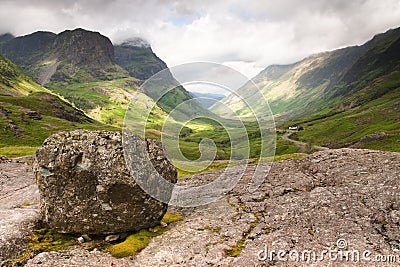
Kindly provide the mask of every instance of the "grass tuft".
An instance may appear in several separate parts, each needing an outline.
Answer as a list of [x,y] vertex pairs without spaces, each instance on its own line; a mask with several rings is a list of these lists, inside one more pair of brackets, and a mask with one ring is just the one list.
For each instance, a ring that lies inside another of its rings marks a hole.
[[169,224],[179,221],[181,221],[183,217],[182,215],[174,213],[166,212],[164,216],[161,221],[167,224]]

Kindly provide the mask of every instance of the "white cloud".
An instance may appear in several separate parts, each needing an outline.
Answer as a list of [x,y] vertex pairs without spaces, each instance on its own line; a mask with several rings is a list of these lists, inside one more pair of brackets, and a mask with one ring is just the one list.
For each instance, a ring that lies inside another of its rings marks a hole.
[[350,45],[361,44],[369,39],[375,34],[400,25],[400,1],[396,0],[381,1],[377,0],[328,0],[320,1],[314,0],[304,1],[290,0],[268,1],[213,1],[209,0],[199,1],[133,0],[67,1],[42,0],[34,1],[23,0],[19,1],[3,0],[0,12],[0,32],[11,32],[17,35],[25,34],[39,30],[59,31],[79,27],[98,31],[110,37],[116,43],[135,36],[147,39],[151,44],[155,52],[170,66],[193,61],[208,61],[226,64],[251,77],[270,64],[280,64],[291,63],[313,53],[329,50]]

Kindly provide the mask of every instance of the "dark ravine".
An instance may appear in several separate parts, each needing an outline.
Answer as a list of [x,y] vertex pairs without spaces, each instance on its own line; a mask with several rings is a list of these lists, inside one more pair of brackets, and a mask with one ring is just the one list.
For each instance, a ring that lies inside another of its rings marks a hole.
[[[271,250],[314,250],[319,254],[325,249],[335,249],[336,241],[341,238],[347,241],[349,249],[368,250],[372,252],[372,257],[378,255],[399,255],[400,198],[398,191],[400,184],[400,153],[352,149],[341,149],[316,152],[305,158],[276,162],[261,187],[251,194],[246,190],[255,166],[249,166],[244,176],[233,190],[218,201],[205,206],[187,209],[169,208],[184,215],[184,220],[176,224],[173,228],[151,241],[148,247],[132,258],[116,259],[104,252],[96,251],[89,252],[77,245],[68,250],[57,252],[45,252],[28,261],[27,266],[89,265],[96,262],[96,266],[108,266],[112,263],[118,266],[156,266],[160,265],[209,266],[263,266],[289,266],[294,262],[266,261],[258,261],[257,254],[267,246]],[[212,181],[219,175],[220,171],[204,173],[179,180],[177,184],[194,186]],[[1,163],[2,177],[2,182],[13,178],[12,173],[24,166]],[[298,262],[296,266],[325,266],[334,263],[325,257],[325,261],[312,263]],[[6,204],[10,207],[18,206],[22,200],[10,198]],[[356,263],[347,261],[345,266],[359,266],[365,262]],[[13,189],[3,185],[2,195]],[[10,225],[5,230],[13,233],[14,226]],[[13,208],[14,216],[21,209]],[[235,251],[235,257],[230,256],[230,251]],[[229,172],[235,173],[235,166]],[[37,205],[30,209],[37,211]],[[373,266],[386,266],[374,263]],[[9,238],[4,244],[10,244]]]

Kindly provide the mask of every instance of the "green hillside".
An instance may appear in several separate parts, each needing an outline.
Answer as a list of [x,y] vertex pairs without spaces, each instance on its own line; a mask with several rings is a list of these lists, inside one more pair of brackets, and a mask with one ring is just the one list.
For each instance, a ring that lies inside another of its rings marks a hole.
[[5,96],[18,96],[27,95],[34,92],[50,92],[37,84],[28,76],[16,65],[10,61],[0,54],[0,95]]
[[[252,99],[253,93],[248,85],[242,86],[238,91],[246,100],[252,102],[258,111],[265,109],[267,100],[278,123],[283,130],[289,126],[294,125],[302,126],[305,130],[297,133],[297,138],[302,141],[335,148],[339,147],[350,146],[398,151],[399,145],[400,117],[397,106],[400,101],[400,77],[399,73],[400,65],[400,27],[375,36],[373,39],[361,46],[350,47],[311,56],[299,62],[289,65],[275,65],[267,68],[255,77],[253,81],[261,90],[266,99]],[[242,117],[248,117],[251,113],[241,100],[232,95],[224,99],[223,103],[230,106]],[[225,111],[222,105],[217,103],[210,110],[223,115]],[[375,132],[384,132],[385,137],[376,137]]]
[[14,64],[0,55],[0,154],[11,156],[17,156],[29,154],[33,154],[38,146],[40,146],[47,137],[53,133],[63,130],[83,128],[86,129],[111,129],[111,127],[95,121],[82,112],[49,91],[34,82],[20,69]]
[[[149,44],[139,38],[114,46],[108,38],[97,32],[89,31],[82,29],[65,30],[59,34],[39,31],[28,35],[14,38],[6,34],[0,44],[1,51],[9,58],[34,77],[36,82],[44,85],[50,90],[66,98],[72,103],[89,113],[95,112],[94,116],[101,121],[113,125],[121,125],[122,109],[126,108],[125,100],[108,101],[104,98],[114,98],[117,94],[124,98],[129,98],[129,88],[119,82],[124,79],[134,81],[134,87],[138,88],[141,84],[139,80],[145,80],[160,71],[167,68],[166,64],[153,53]],[[158,104],[164,111],[169,112],[182,102],[194,98],[182,87],[178,87],[159,99],[159,88],[155,87],[143,91],[154,100],[158,100]],[[193,103],[188,111],[198,114],[209,114],[209,112],[198,103]],[[166,69],[166,85],[177,84],[170,72]],[[97,92],[93,86],[98,86],[101,92]],[[101,112],[92,110],[101,108]],[[111,86],[108,91],[107,86]]]
[[[290,123],[291,124],[302,126],[304,130],[297,133],[294,137],[301,141],[335,148],[353,146],[359,148],[366,148],[400,152],[400,71],[396,71],[382,77],[375,79],[370,88],[365,88],[352,96],[355,99],[362,99],[373,98],[366,103],[347,110],[332,110],[314,114]],[[287,123],[280,127],[286,128],[289,124]],[[370,93],[377,92],[378,97]],[[389,91],[381,96],[379,93]],[[394,87],[397,90],[389,90]]]

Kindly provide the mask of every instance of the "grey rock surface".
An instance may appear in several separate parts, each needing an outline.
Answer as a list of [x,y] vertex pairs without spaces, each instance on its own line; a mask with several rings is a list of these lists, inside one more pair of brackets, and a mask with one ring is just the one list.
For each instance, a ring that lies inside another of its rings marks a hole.
[[36,266],[47,267],[63,266],[68,267],[97,267],[106,266],[125,267],[136,266],[132,259],[128,258],[118,259],[113,257],[106,253],[98,251],[89,251],[79,248],[75,248],[67,251],[53,252],[43,252],[38,255],[33,259],[29,260],[25,266],[28,267]]
[[[154,199],[142,190],[137,184],[126,166],[122,143],[122,135],[117,132],[101,132],[77,130],[70,132],[61,132],[53,135],[46,139],[43,145],[36,153],[35,175],[40,192],[40,202],[43,221],[58,232],[67,233],[107,234],[133,231],[157,225],[167,209],[167,205]],[[176,170],[164,155],[161,143],[151,140],[144,141],[139,138],[132,138],[130,152],[134,153],[144,147],[148,149],[150,158],[156,170],[166,179],[172,183],[176,182]],[[146,172],[143,168],[135,171]]]
[[5,157],[0,157],[0,264],[7,259],[20,256],[23,252],[26,246],[25,237],[31,234],[36,223],[39,219],[39,193],[35,181],[32,169],[33,157],[26,157],[12,160]]
[[[193,209],[182,209],[185,220],[159,238],[155,238],[135,259],[137,266],[331,266],[398,266],[400,259],[400,193],[400,153],[393,153],[364,150],[340,149],[323,151],[312,154],[305,158],[274,163],[272,168],[261,187],[255,193],[249,193],[247,188],[255,166],[250,166],[246,172],[245,176],[225,198],[206,206]],[[347,247],[341,251],[371,252],[370,261],[332,260],[326,255],[323,261],[280,261],[275,254],[272,260],[258,260],[258,254],[267,247],[269,252],[282,250],[287,253],[292,250],[300,252],[314,250],[319,258],[323,250],[336,250],[339,238],[347,241]],[[219,173],[211,172],[197,175],[179,181],[179,185],[186,184],[196,185],[213,180]],[[378,262],[376,257],[392,255],[396,257],[396,263]],[[240,248],[236,257],[230,256],[235,249]],[[235,172],[235,167],[229,171]]]
[[[160,236],[153,238],[148,246],[133,258],[116,259],[103,252],[90,252],[80,249],[58,252],[42,253],[30,260],[26,266],[212,266],[398,266],[400,259],[400,214],[400,153],[350,149],[322,151],[312,154],[305,158],[276,162],[261,187],[255,193],[249,193],[247,188],[255,166],[249,166],[244,177],[231,192],[217,202],[197,208],[169,208],[173,212],[184,214],[184,220],[177,223],[169,230]],[[370,251],[371,262],[333,261],[326,257],[323,261],[305,262],[279,261],[276,256],[271,260],[259,260],[257,254],[267,246],[269,250],[300,251],[313,250],[319,255],[324,250],[337,249],[337,239],[347,240],[347,250]],[[221,171],[203,173],[178,180],[178,185],[187,185],[194,186],[214,180]],[[397,263],[389,262],[380,263],[375,261],[377,256],[395,255]],[[241,247],[235,257],[231,256],[232,249]],[[227,171],[235,173],[237,167],[232,167]]]

